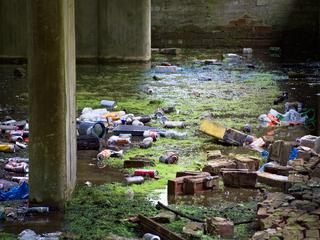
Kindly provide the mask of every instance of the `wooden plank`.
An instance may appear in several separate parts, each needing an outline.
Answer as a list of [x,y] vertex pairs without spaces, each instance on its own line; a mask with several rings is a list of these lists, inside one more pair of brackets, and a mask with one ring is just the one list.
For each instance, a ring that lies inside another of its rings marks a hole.
[[149,218],[146,217],[140,214],[139,215],[140,225],[141,225],[143,229],[149,233],[150,233],[154,234],[158,236],[162,239],[167,240],[183,240],[185,239],[175,233],[165,228],[159,224]]
[[226,131],[226,128],[216,123],[212,122],[208,120],[204,120],[201,124],[200,126],[200,130],[205,133],[209,135],[213,136],[220,139],[223,139]]

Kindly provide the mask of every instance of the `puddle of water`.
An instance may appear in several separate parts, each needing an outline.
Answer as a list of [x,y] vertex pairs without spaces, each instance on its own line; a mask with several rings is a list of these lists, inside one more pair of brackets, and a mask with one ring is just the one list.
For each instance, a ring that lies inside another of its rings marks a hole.
[[95,185],[100,185],[106,183],[116,182],[120,182],[123,181],[123,172],[122,174],[119,170],[105,166],[107,167],[101,169],[97,167],[95,158],[96,158],[98,152],[96,151],[78,151],[77,153],[78,157],[77,166],[77,182],[79,185],[83,185],[87,180]]
[[167,193],[167,188],[154,191],[152,195],[150,195],[150,201],[155,204],[159,201],[166,205],[171,204],[193,205],[209,207],[213,207],[224,204],[229,203],[237,203],[239,204],[251,201],[257,198],[260,194],[259,190],[255,189],[237,188],[231,188],[225,187],[225,188],[213,192],[209,192],[193,196],[191,195],[178,196],[174,199],[170,198]]
[[46,233],[61,231],[63,230],[63,213],[57,212],[51,212],[53,213],[48,213],[41,215],[40,214],[27,217],[26,217],[24,221],[16,221],[12,222],[8,221],[2,222],[0,224],[0,231],[2,231],[7,233],[18,234],[21,232],[26,229],[30,229],[34,231],[39,234]]

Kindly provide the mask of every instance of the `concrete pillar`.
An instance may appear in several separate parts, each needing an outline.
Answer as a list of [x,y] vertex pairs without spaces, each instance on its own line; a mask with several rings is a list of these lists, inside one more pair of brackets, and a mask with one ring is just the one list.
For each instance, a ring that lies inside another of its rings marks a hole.
[[98,0],[98,27],[99,31],[98,44],[98,55],[101,60],[139,61],[148,61],[151,57],[151,0]]
[[29,81],[29,103],[30,125],[30,201],[36,203],[44,203],[53,207],[62,208],[66,199],[70,196],[75,185],[76,177],[76,153],[75,114],[75,45],[74,0],[33,0],[28,2],[30,42],[29,43],[29,63],[28,67]]

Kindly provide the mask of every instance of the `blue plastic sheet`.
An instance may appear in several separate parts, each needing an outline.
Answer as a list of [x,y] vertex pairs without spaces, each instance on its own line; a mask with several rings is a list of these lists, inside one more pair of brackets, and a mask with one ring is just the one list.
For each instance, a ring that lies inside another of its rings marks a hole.
[[0,191],[0,201],[14,200],[27,199],[28,199],[29,195],[29,187],[27,183],[25,182],[22,183],[22,184],[16,187],[11,188],[9,191]]
[[297,158],[298,153],[298,149],[297,148],[293,148],[291,152],[290,153],[289,157],[289,161],[294,160]]

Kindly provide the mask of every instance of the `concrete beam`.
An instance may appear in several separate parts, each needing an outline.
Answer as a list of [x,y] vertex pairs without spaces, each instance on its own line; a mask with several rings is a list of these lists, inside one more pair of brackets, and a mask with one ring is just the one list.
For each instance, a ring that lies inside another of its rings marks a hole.
[[136,61],[148,61],[151,57],[151,0],[98,0],[98,30],[99,34],[98,39],[98,55],[99,59],[104,60]]
[[75,185],[76,177],[76,151],[75,114],[75,34],[74,11],[74,0],[33,0],[28,2],[30,42],[29,43],[28,75],[29,79],[29,103],[30,125],[30,201],[36,203],[44,203],[56,208],[63,208],[64,202],[71,194]]

